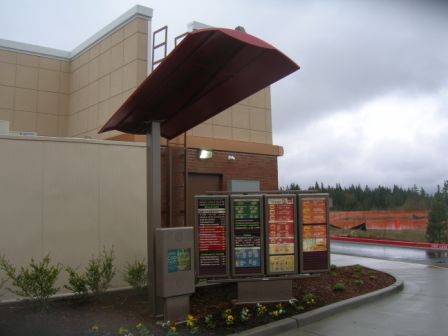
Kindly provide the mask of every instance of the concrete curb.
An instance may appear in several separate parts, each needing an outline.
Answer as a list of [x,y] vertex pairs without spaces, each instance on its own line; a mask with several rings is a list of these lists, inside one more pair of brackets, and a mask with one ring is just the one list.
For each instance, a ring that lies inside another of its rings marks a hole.
[[404,284],[402,280],[396,277],[396,282],[395,283],[385,288],[369,293],[322,307],[308,312],[290,317],[264,325],[244,331],[234,335],[247,336],[261,336],[274,335],[291,330],[299,328],[340,312],[351,309],[363,304],[372,302],[398,292],[404,288]]

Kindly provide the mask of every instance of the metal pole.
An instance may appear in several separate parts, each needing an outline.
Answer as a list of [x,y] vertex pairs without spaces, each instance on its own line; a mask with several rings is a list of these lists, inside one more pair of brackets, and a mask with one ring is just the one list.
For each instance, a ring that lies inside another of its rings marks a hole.
[[153,316],[163,307],[157,307],[156,274],[157,270],[155,256],[155,229],[161,227],[161,196],[160,141],[160,121],[151,121],[149,130],[147,134],[147,146],[146,150],[147,166],[147,247],[148,269],[148,290],[150,314]]

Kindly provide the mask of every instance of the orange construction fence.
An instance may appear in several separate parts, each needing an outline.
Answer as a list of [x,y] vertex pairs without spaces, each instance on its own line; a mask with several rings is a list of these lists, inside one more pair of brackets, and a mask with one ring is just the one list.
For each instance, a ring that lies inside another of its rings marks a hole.
[[412,210],[408,211],[394,210],[388,211],[330,211],[330,224],[340,228],[348,229],[358,225],[365,224],[368,230],[422,230],[422,231],[426,230],[429,210]]

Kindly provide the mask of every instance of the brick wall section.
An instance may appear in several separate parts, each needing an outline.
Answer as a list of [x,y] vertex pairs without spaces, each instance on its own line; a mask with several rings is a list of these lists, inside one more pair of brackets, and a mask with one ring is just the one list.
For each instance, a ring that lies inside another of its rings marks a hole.
[[[198,149],[189,149],[188,156],[188,173],[221,174],[223,178],[223,183],[222,190],[226,190],[228,180],[259,180],[261,190],[278,190],[278,184],[277,157],[264,155],[239,153],[220,151],[213,151],[213,158],[206,160],[198,160]],[[227,159],[229,155],[233,155],[236,159],[231,161]]]
[[[253,154],[238,153],[222,151],[213,151],[213,159],[205,160],[198,160],[198,149],[188,149],[188,173],[218,174],[222,176],[222,190],[227,190],[227,181],[232,179],[241,180],[259,180],[261,191],[278,190],[277,156],[273,156]],[[168,152],[167,147],[162,146],[161,151],[161,177],[162,181],[161,188],[162,224],[163,227],[174,226],[184,226],[184,213],[185,209],[184,186],[184,151],[183,147],[177,147],[173,146],[171,149],[172,153],[172,186],[168,185]],[[169,223],[169,201],[168,194],[170,187],[172,191],[171,212],[171,226]],[[228,161],[229,154],[235,156],[236,160]]]

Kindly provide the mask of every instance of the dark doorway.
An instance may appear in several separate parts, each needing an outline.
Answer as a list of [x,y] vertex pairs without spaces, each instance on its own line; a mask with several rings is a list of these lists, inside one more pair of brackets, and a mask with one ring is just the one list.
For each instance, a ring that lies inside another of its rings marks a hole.
[[188,173],[188,186],[187,205],[188,213],[187,226],[194,226],[195,211],[194,198],[195,195],[204,195],[208,191],[222,191],[222,176],[217,174],[206,174]]

